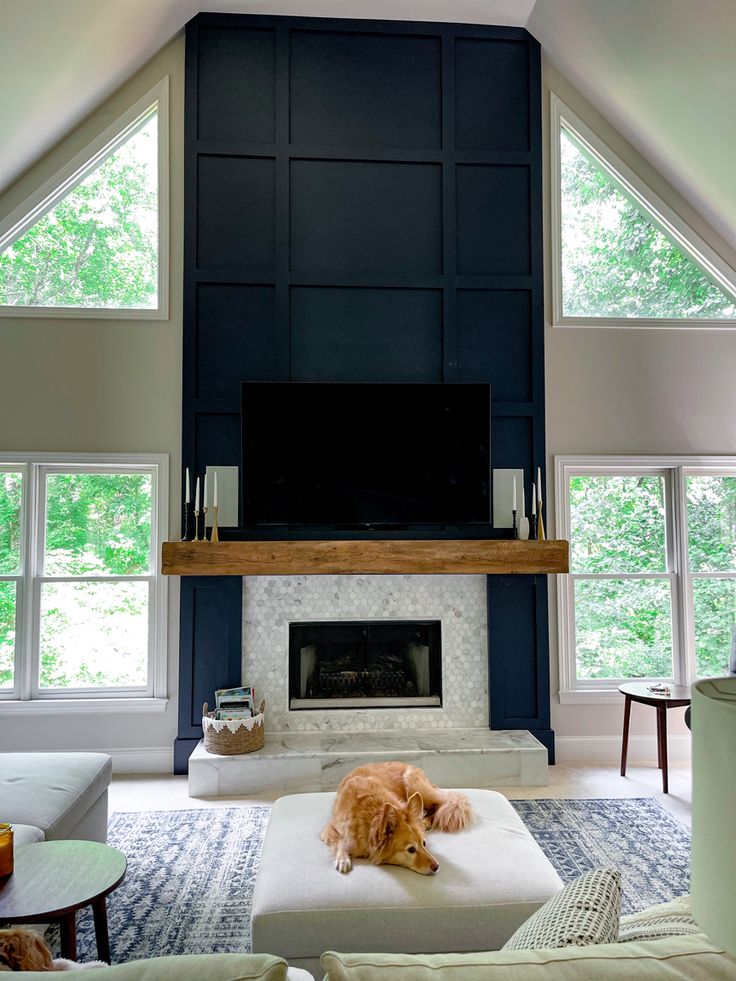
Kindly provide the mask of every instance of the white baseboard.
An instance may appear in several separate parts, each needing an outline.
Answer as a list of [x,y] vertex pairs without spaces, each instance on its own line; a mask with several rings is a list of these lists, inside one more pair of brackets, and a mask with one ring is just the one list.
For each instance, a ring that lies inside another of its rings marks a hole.
[[[567,737],[557,735],[555,739],[556,762],[561,763],[619,763],[621,755],[621,736],[583,737]],[[628,763],[632,764],[639,763],[656,764],[657,758],[656,736],[631,736],[629,740],[628,753]],[[667,743],[669,762],[691,761],[691,737],[687,734],[669,736]]]
[[145,747],[132,749],[101,749],[97,751],[111,755],[114,774],[162,773],[173,774],[173,747]]

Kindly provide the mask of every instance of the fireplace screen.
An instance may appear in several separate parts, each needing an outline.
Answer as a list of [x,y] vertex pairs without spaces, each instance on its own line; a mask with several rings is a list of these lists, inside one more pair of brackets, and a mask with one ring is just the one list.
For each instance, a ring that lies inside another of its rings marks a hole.
[[289,626],[289,702],[291,710],[355,708],[438,707],[442,705],[441,676],[441,621],[388,621],[293,622]]

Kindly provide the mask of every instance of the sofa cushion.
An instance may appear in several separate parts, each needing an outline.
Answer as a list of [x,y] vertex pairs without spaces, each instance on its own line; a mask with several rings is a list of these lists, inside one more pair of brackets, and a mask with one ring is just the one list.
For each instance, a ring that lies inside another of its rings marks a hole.
[[0,758],[0,796],[5,821],[38,826],[47,840],[64,839],[106,790],[110,782],[112,770],[110,756],[98,753],[1,753]]
[[[134,961],[109,967],[87,969],[82,976],[87,981],[174,981],[290,981],[286,962],[279,958],[265,954],[222,953],[216,954],[171,956]],[[23,981],[48,981],[48,973],[34,971],[23,973]]]
[[691,912],[689,895],[685,895],[666,903],[657,905],[636,913],[621,917],[619,928],[619,942],[654,940],[679,935],[696,934],[702,932]]
[[13,833],[13,840],[14,852],[25,845],[38,842],[44,840],[44,835],[40,828],[30,825],[12,823]]
[[522,924],[504,946],[507,950],[546,949],[570,946],[582,946],[614,942],[618,939],[621,898],[621,880],[619,871],[607,869],[595,869],[581,875],[568,884]]
[[276,800],[270,817],[254,892],[251,923],[253,950],[275,953],[310,970],[322,952],[348,942],[353,950],[398,951],[407,952],[490,949],[500,947],[521,923],[562,887],[559,877],[505,797],[491,790],[466,790],[476,815],[472,826],[454,834],[429,831],[427,843],[441,866],[437,876],[424,876],[395,866],[375,866],[363,858],[355,861],[353,870],[345,876],[336,871],[332,853],[318,836],[330,816],[334,793],[290,795]]
[[502,950],[485,953],[416,955],[384,954],[343,954],[328,951],[321,958],[327,981],[469,981],[604,981],[736,981],[736,959],[711,943],[703,934],[646,942],[618,943],[580,947],[568,947],[542,951]]

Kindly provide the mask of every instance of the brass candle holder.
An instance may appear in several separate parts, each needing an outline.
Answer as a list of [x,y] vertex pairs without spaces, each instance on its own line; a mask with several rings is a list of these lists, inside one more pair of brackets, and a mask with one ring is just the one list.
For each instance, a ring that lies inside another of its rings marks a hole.
[[543,502],[539,500],[538,507],[537,536],[539,541],[546,541],[545,529],[543,519]]
[[194,537],[192,540],[195,542],[202,541],[199,537],[199,523],[200,511],[195,508],[194,515]]
[[212,511],[212,517],[213,521],[210,539],[211,542],[219,542],[219,536],[217,520],[218,506],[213,505],[211,509]]
[[203,505],[203,524],[202,541],[207,542],[207,524],[206,526],[207,515],[209,508]]

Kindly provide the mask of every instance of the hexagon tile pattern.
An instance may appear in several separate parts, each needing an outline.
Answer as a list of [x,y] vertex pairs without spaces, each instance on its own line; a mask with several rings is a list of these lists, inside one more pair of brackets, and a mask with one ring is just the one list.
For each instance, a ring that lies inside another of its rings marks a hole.
[[[272,732],[299,731],[344,731],[466,728],[488,726],[488,683],[486,577],[481,575],[326,576],[274,576],[246,577],[243,590],[243,683],[255,685],[257,697],[266,699],[266,730]],[[438,709],[359,709],[288,711],[288,627],[290,621],[319,620],[362,620],[366,619],[440,619],[442,624],[443,707]]]

